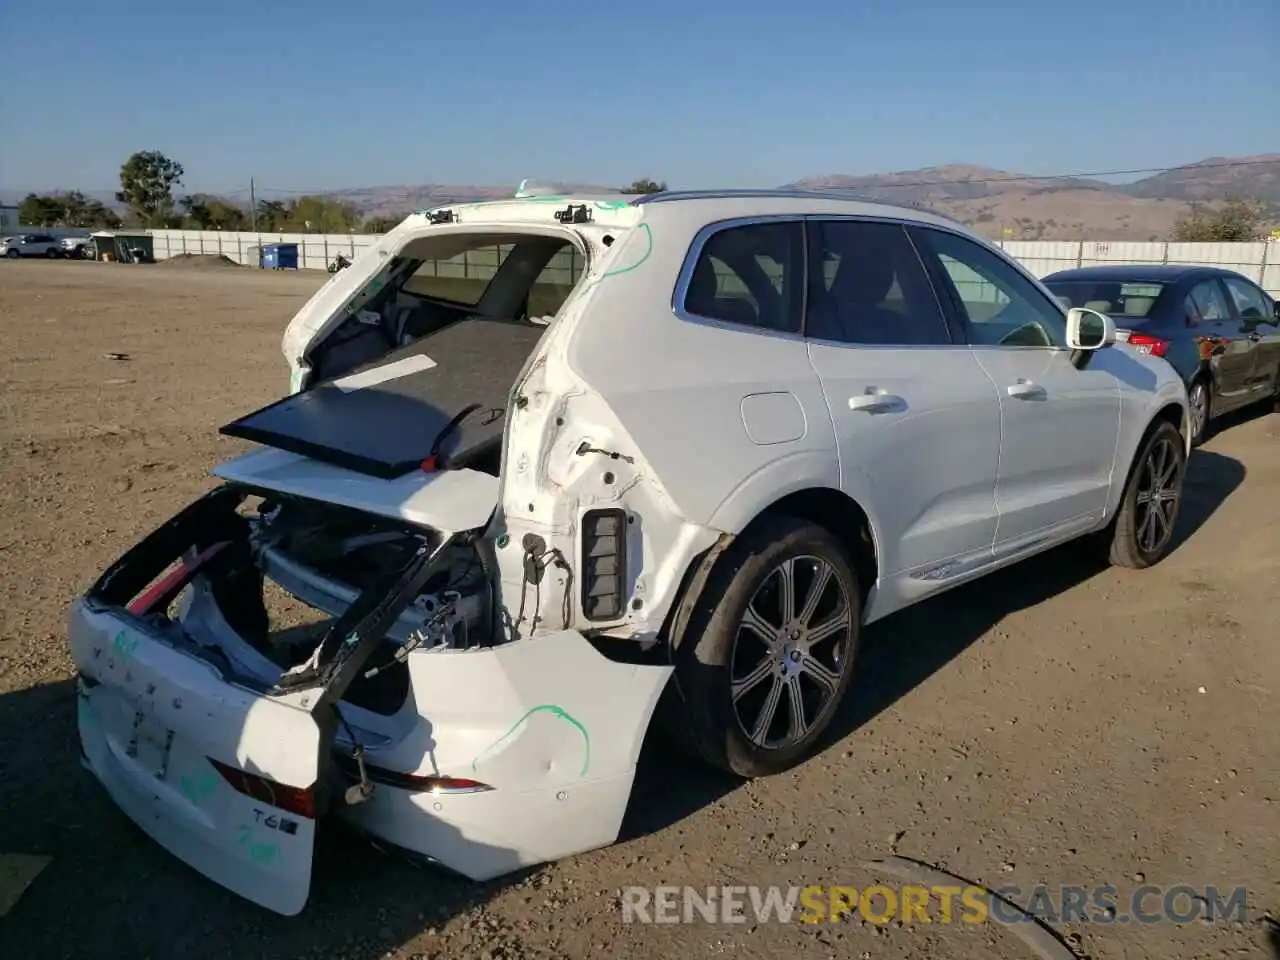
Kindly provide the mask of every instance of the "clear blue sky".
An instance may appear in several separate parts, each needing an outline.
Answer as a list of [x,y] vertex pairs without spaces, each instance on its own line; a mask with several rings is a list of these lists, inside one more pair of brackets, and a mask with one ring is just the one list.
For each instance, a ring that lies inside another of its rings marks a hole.
[[876,172],[964,162],[1035,174],[1173,165],[1212,156],[1280,152],[1280,0],[878,0],[581,2],[577,0],[441,2],[437,0],[238,0],[102,3],[72,1],[0,3],[0,188],[114,188],[123,158],[137,149],[159,149],[186,166],[186,190],[234,190],[248,185],[299,190],[423,182],[513,184],[526,175],[615,185],[646,175],[680,186],[771,186],[811,174]]

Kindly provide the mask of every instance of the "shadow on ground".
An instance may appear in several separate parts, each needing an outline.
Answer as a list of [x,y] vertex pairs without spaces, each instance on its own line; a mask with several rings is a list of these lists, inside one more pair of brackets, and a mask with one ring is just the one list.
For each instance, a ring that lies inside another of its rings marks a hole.
[[[41,853],[53,859],[0,924],[0,937],[14,956],[117,958],[122,944],[149,945],[153,956],[216,957],[345,957],[351,960],[375,960],[424,930],[486,902],[505,889],[528,881],[528,873],[477,885],[436,869],[417,867],[335,827],[319,839],[310,903],[301,917],[285,919],[263,911],[197,875],[132,826],[78,762],[74,683],[67,680],[0,695],[0,751],[6,776],[0,778],[0,853]],[[1084,582],[1104,569],[1096,551],[1082,544],[1061,548],[914,607],[868,629],[858,677],[829,737],[846,737],[931,676],[1008,615]],[[658,832],[734,790],[739,781],[683,757],[665,736],[653,735],[646,744],[622,838]],[[1244,467],[1229,457],[1201,450],[1191,458],[1185,499],[1176,535],[1179,545],[1188,541],[1244,478]]]

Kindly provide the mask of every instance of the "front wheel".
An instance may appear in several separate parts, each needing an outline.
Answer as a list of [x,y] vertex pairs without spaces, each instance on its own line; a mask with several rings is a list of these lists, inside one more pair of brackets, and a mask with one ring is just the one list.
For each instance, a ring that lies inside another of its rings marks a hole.
[[46,252],[46,257],[49,259],[57,259],[60,255],[59,251],[55,248],[49,248]]
[[810,758],[851,681],[859,634],[861,611],[859,587],[852,562],[843,544],[823,527],[799,519],[779,518],[765,522],[741,535],[721,558],[688,625],[687,640],[676,652],[676,683],[680,694],[682,742],[701,759],[746,778],[780,773]]
[[19,259],[21,255],[19,250],[15,248],[11,248],[6,251],[6,257],[10,259]]
[[1138,569],[1149,567],[1163,559],[1172,547],[1173,533],[1180,509],[1185,478],[1186,455],[1183,436],[1170,424],[1162,421],[1146,438],[1135,460],[1116,516],[1111,529],[1110,562],[1115,565]]

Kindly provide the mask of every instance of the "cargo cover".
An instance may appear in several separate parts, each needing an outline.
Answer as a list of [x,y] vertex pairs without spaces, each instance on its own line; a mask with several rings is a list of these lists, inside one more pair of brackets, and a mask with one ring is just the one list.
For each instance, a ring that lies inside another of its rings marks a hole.
[[411,473],[433,457],[438,468],[463,467],[501,443],[507,402],[515,379],[547,327],[523,321],[474,317],[460,320],[334,379],[271,404],[222,427],[219,432],[390,481]]

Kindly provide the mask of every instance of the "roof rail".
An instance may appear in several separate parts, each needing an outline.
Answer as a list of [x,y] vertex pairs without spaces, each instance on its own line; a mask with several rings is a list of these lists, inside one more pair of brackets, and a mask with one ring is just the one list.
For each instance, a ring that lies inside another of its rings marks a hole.
[[733,199],[737,198],[839,200],[918,210],[964,225],[961,220],[916,201],[893,201],[836,189],[828,190],[809,190],[798,188],[774,188],[770,189],[734,189],[667,191],[640,196],[630,202],[634,205],[704,199]]

